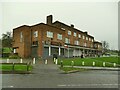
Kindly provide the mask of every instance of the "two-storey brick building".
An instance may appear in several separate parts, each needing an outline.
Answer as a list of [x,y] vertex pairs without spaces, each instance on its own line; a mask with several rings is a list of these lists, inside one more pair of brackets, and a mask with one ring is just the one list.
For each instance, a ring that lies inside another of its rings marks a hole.
[[30,26],[25,25],[18,27],[14,29],[13,30],[13,45],[14,53],[18,54],[21,57],[26,57],[24,58],[31,57],[46,57],[53,56],[53,54],[57,54],[58,56],[67,57],[81,56],[82,53],[87,56],[93,56],[96,54],[101,54],[102,50],[102,45],[100,42],[96,42],[94,39],[94,37],[90,35],[86,32],[84,32],[75,28],[74,29],[74,25],[70,25],[70,26],[58,21],[54,22],[52,21],[53,19],[52,15],[48,16],[47,17],[46,24],[42,23],[36,25]]

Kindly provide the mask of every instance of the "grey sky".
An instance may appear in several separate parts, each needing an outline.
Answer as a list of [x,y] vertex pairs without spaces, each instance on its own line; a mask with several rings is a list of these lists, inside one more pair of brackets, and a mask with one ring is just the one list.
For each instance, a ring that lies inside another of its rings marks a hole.
[[32,25],[43,22],[44,23],[46,23],[46,16],[52,14],[53,16],[53,21],[59,20],[60,21],[66,24],[71,25],[69,24],[74,24],[75,28],[79,29],[83,31],[87,31],[88,33],[89,34],[94,36],[95,38],[95,40],[101,41],[105,40],[105,41],[109,42],[111,50],[112,49],[118,49],[118,3],[116,2],[55,2],[49,2],[33,3],[28,2],[20,3],[14,3],[10,2],[12,3],[2,3],[2,9],[0,8],[2,11],[3,18],[2,19],[2,29],[1,33],[5,33],[7,31],[12,31],[12,29],[22,25]]

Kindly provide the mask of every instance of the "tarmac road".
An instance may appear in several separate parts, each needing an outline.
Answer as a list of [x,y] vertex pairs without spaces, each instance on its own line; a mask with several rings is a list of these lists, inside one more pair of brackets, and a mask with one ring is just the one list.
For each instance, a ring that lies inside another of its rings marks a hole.
[[39,64],[39,63],[35,65],[33,71],[34,74],[3,74],[2,77],[2,87],[5,88],[118,88],[118,71],[114,71],[98,70],[91,70],[85,71],[74,73],[67,74],[63,74],[61,70],[59,70],[57,65],[51,64],[46,65],[44,64]]

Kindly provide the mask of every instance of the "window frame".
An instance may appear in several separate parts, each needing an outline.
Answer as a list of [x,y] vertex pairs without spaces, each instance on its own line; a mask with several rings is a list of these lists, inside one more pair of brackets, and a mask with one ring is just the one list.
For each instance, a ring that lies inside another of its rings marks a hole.
[[74,33],[74,37],[77,37],[77,33],[75,31]]
[[70,39],[69,38],[65,38],[65,43],[70,44]]
[[38,31],[34,31],[33,34],[34,37],[38,37]]
[[47,31],[47,37],[49,38],[53,38],[54,33],[50,31]]
[[20,42],[23,42],[23,32],[20,32]]
[[57,39],[62,40],[62,34],[57,34]]
[[69,29],[68,31],[68,35],[71,35],[72,33]]
[[78,38],[81,38],[81,34],[78,34]]

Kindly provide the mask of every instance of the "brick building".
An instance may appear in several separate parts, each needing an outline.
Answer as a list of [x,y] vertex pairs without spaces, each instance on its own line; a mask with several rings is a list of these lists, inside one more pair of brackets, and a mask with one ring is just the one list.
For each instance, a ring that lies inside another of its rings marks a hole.
[[52,54],[57,54],[58,56],[65,57],[70,57],[81,56],[81,54],[84,54],[86,56],[93,56],[97,54],[101,54],[102,52],[102,46],[101,42],[95,41],[93,36],[90,35],[86,32],[84,32],[73,27],[75,26],[71,24],[70,26],[58,21],[52,22],[53,18],[52,15],[48,15],[50,16],[47,16],[46,24],[42,23],[31,26],[24,25],[13,29],[13,45],[14,53],[18,54],[19,56],[24,58],[31,57],[49,57],[54,55]]

